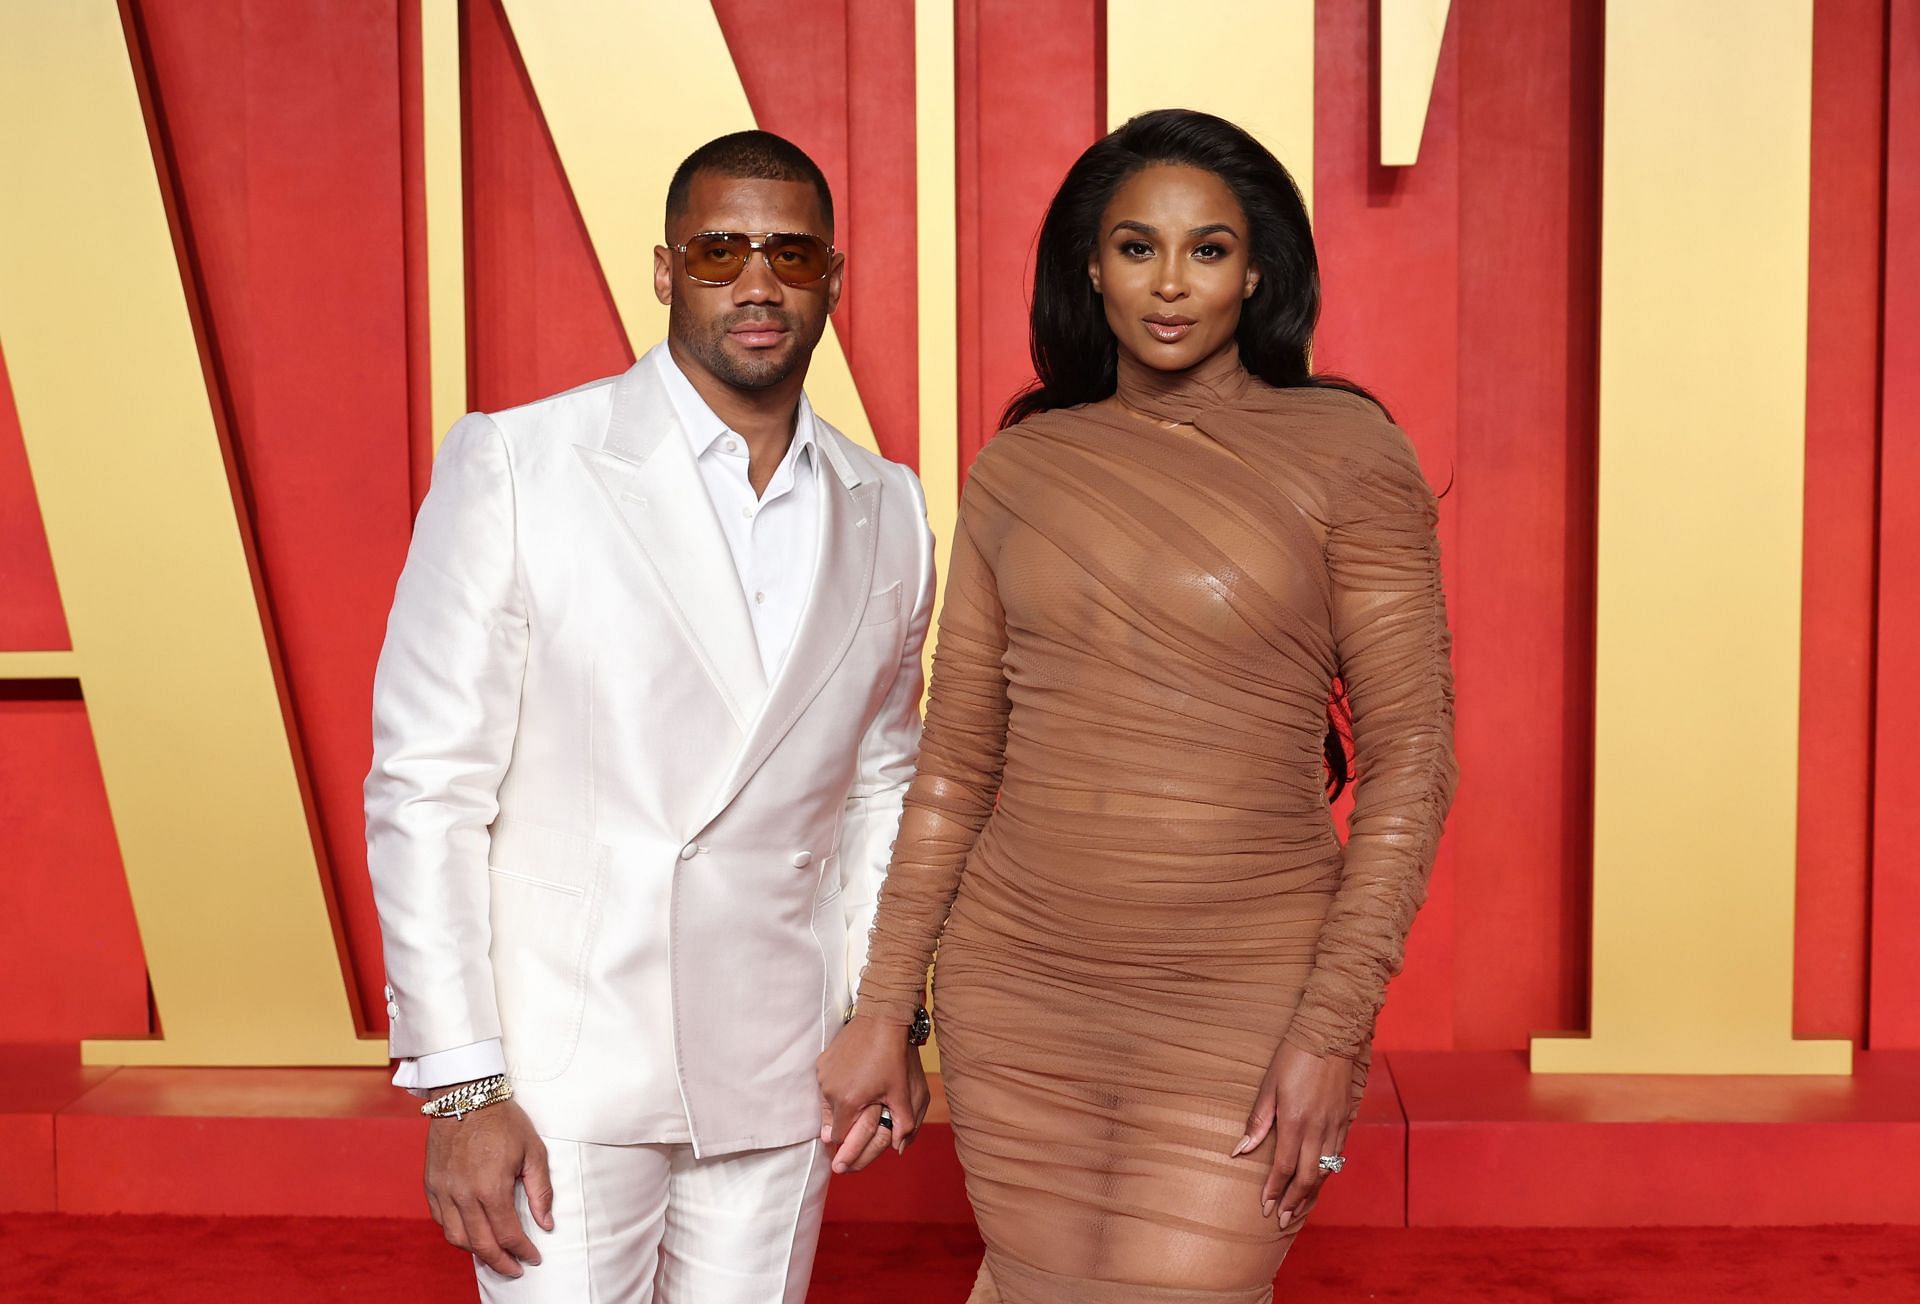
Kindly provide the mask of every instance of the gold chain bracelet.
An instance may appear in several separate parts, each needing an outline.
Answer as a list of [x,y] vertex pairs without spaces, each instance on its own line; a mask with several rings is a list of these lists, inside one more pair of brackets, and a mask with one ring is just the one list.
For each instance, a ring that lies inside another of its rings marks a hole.
[[461,1119],[466,1114],[511,1099],[513,1095],[512,1084],[505,1075],[495,1075],[462,1086],[430,1101],[420,1107],[420,1112],[427,1117]]

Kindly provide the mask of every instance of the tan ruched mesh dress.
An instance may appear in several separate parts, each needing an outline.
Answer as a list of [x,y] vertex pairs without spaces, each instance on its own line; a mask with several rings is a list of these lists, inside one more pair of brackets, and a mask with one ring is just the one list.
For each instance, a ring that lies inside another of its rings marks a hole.
[[[862,1013],[907,1022],[938,944],[934,1011],[955,1138],[988,1254],[973,1298],[1023,1304],[1265,1301],[1292,1235],[1258,1208],[1274,1145],[1229,1159],[1279,1042],[1357,1058],[1356,1109],[1376,1015],[1418,906],[1453,789],[1451,674],[1432,497],[1407,438],[1364,399],[1334,390],[1276,390],[1248,376],[1231,354],[1199,375],[1163,376],[1123,361],[1119,399],[1176,430],[1109,403],[1045,413],[998,435],[975,462],[962,501],[942,615],[922,755],[881,902],[859,998]],[[1358,787],[1344,852],[1324,797],[1325,703],[1339,673],[1353,710]]]

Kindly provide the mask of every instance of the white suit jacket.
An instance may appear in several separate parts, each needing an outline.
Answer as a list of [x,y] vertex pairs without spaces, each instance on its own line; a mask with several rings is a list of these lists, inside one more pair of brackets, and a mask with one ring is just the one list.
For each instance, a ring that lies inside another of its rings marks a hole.
[[702,1155],[796,1143],[818,1134],[815,1058],[837,1031],[864,961],[867,936],[918,747],[921,651],[933,599],[933,548],[917,478],[817,421],[820,546],[810,596],[778,678],[767,683],[738,576],[668,396],[644,359],[623,375],[499,414],[466,416],[444,440],[400,580],[374,684],[374,763],[366,784],[369,864],[382,924],[395,1057],[414,1057],[500,1036],[519,1100],[543,1135],[610,1144],[689,1140]]

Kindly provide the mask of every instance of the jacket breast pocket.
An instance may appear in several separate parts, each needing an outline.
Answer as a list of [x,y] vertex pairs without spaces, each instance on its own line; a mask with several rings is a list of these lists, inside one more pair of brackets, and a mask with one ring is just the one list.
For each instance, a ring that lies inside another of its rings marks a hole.
[[887,624],[898,618],[901,608],[903,583],[897,581],[886,589],[870,594],[860,622],[861,627]]
[[519,1081],[541,1081],[559,1076],[570,1064],[577,1048],[584,1005],[586,969],[602,910],[609,853],[604,845],[555,830],[502,819],[493,826],[489,857],[491,960],[504,1049],[510,1075]]

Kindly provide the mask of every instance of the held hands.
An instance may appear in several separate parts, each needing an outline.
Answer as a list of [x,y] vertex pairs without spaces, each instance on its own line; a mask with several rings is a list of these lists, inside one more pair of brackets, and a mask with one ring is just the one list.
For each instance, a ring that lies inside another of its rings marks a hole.
[[543,1230],[552,1231],[552,1189],[545,1147],[520,1106],[509,1101],[467,1113],[463,1118],[432,1119],[428,1132],[425,1183],[430,1208],[450,1244],[469,1252],[501,1275],[516,1278],[523,1274],[522,1263],[537,1265],[542,1261],[519,1219],[513,1194],[516,1180],[524,1185],[533,1216]]
[[1246,1134],[1231,1155],[1236,1158],[1254,1151],[1271,1131],[1276,1137],[1270,1172],[1261,1190],[1262,1216],[1273,1216],[1277,1209],[1281,1229],[1300,1216],[1328,1174],[1319,1167],[1320,1156],[1340,1155],[1348,1129],[1354,1061],[1336,1055],[1320,1056],[1284,1042],[1274,1055],[1248,1118]]
[[[908,1045],[905,1028],[856,1014],[816,1062],[822,1097],[821,1142],[837,1148],[832,1164],[834,1173],[859,1171],[890,1147],[903,1154],[927,1112],[930,1095],[918,1047]],[[891,1129],[879,1126],[883,1105],[895,1124]]]

